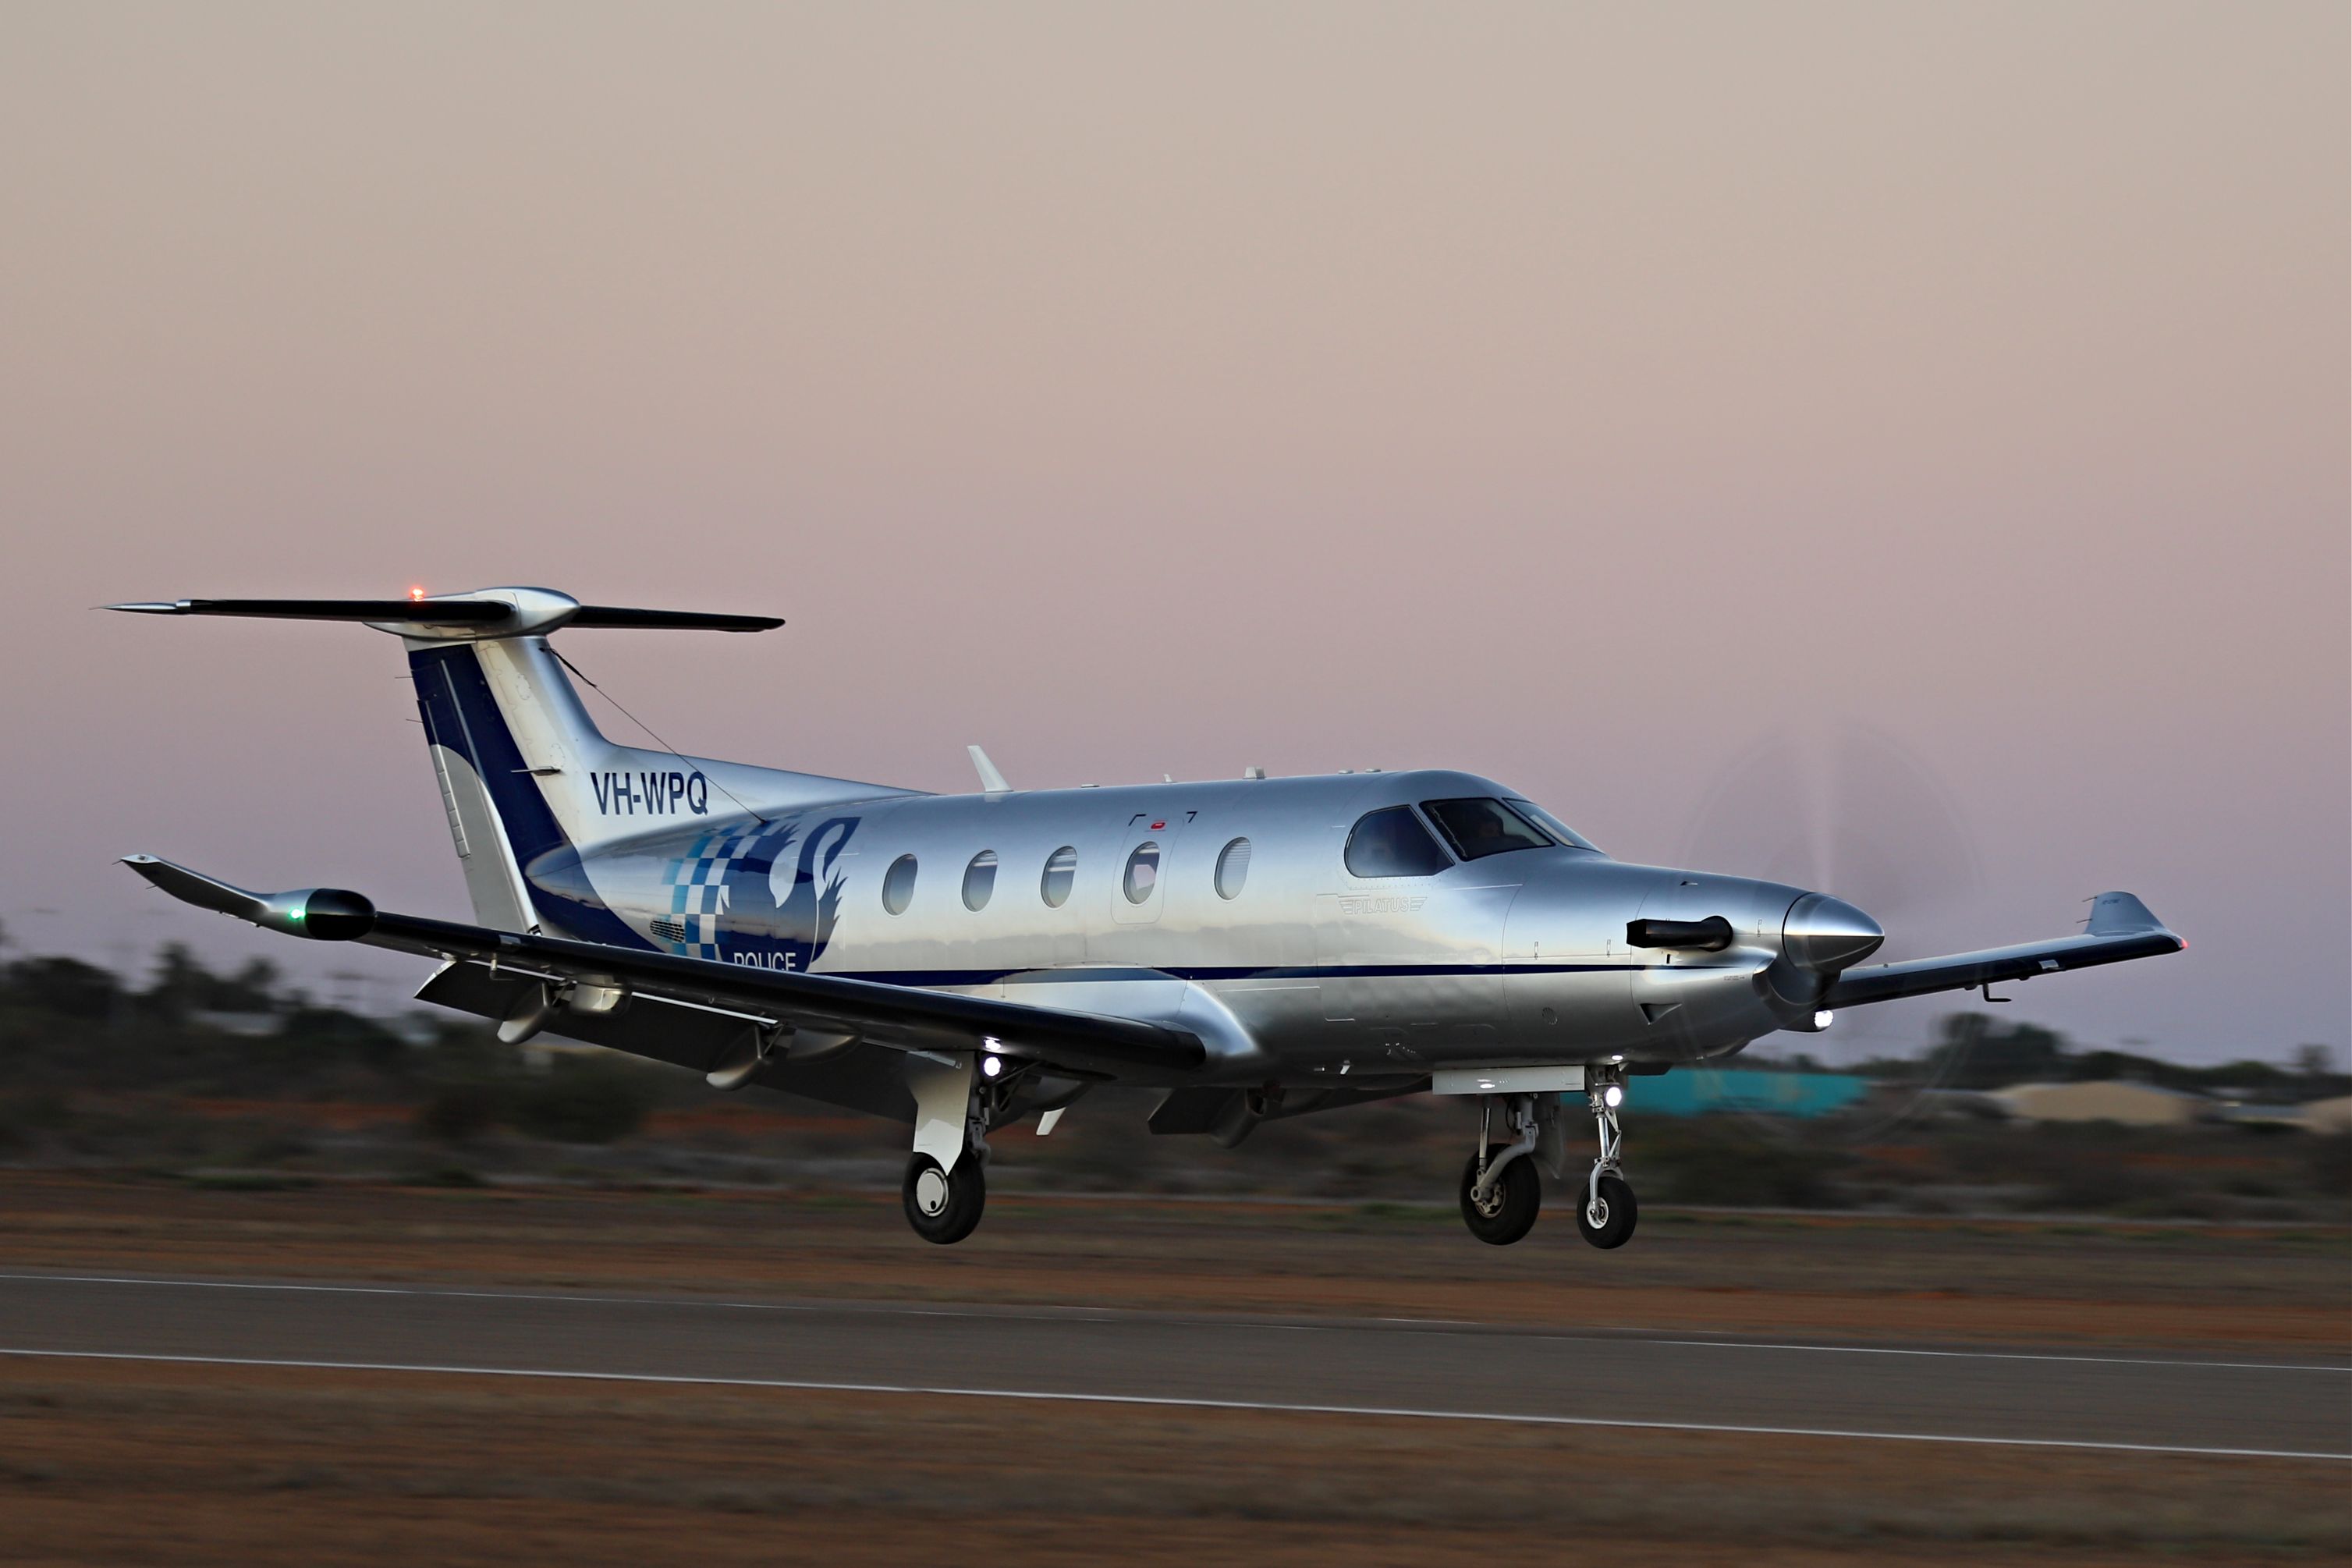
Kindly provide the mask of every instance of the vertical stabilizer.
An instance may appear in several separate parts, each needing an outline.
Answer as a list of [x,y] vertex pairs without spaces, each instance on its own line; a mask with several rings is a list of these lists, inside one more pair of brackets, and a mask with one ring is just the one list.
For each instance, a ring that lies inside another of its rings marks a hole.
[[494,929],[530,931],[542,923],[533,903],[533,867],[559,856],[574,862],[626,841],[784,814],[808,805],[904,793],[868,784],[619,745],[600,732],[543,636],[494,639],[409,641],[409,660],[443,803],[477,918]]
[[540,927],[520,868],[562,841],[562,832],[490,688],[481,652],[496,645],[459,642],[410,644],[409,661],[436,783],[477,921],[494,930],[533,931]]

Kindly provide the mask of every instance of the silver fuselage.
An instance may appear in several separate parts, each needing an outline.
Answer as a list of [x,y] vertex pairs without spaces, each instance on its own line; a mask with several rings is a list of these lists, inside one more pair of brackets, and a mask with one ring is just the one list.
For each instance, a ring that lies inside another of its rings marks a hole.
[[[1370,811],[1456,796],[1511,798],[1516,792],[1466,773],[1422,771],[949,796],[898,795],[793,803],[790,808],[660,830],[523,868],[538,912],[551,931],[611,942],[614,921],[653,947],[729,962],[861,977],[1181,1025],[1208,1044],[1211,1079],[1319,1083],[1417,1076],[1444,1066],[1695,1059],[1725,1054],[1782,1025],[1762,1000],[1755,977],[1782,952],[1782,921],[1801,889],[1625,863],[1567,846],[1491,854],[1420,877],[1358,878],[1342,862],[1349,829]],[[1676,952],[1628,945],[1631,921],[1727,919],[1736,937],[1722,952]],[[1136,848],[1160,847],[1150,887],[1134,898],[1125,874]],[[1220,891],[1219,861],[1237,838],[1249,842],[1246,876]],[[1058,907],[1047,901],[1046,869],[1058,850],[1076,853]],[[967,868],[982,854],[996,858],[986,898],[967,900]]]

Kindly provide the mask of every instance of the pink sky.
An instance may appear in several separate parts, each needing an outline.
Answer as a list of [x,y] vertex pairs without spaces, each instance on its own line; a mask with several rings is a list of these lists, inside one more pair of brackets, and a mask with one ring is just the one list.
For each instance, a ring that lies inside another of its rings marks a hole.
[[419,913],[465,909],[394,644],[356,629],[140,621],[89,613],[112,598],[546,584],[610,602],[785,614],[793,626],[761,639],[580,633],[567,649],[681,748],[927,787],[967,788],[970,740],[1026,785],[1443,763],[1507,779],[1623,858],[1673,859],[1708,795],[1762,738],[1881,731],[1939,780],[1976,843],[1977,885],[1896,933],[1916,949],[2055,934],[2102,889],[2135,889],[2193,942],[2187,956],[2022,988],[2009,1014],[2198,1059],[2347,1040],[2347,467],[2352,467],[2347,24],[2342,5],[1653,7],[138,7],[15,5],[0,62],[0,504],[10,591],[0,919],[25,947],[142,952],[169,938],[326,969],[348,961],[162,906],[110,859],[145,848],[261,887],[341,882]]

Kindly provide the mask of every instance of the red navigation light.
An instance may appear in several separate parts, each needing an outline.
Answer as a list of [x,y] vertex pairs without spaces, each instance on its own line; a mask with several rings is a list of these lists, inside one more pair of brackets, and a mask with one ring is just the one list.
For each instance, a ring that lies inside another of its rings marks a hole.
[[422,602],[425,595],[425,589],[420,585],[413,585],[409,590],[409,596],[412,602]]

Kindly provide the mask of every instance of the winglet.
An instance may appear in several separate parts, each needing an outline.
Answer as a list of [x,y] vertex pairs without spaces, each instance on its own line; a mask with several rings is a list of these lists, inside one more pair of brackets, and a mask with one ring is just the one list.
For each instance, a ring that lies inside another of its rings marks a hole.
[[984,792],[991,793],[1010,793],[1013,788],[982,747],[977,744],[970,744],[967,749],[981,781]]
[[232,916],[266,929],[315,940],[343,941],[364,937],[374,926],[377,915],[373,903],[356,892],[334,889],[307,889],[269,895],[257,894],[210,878],[156,857],[136,853],[123,858],[123,863],[149,882],[184,902]]
[[2163,924],[2137,897],[2125,891],[2107,891],[2095,896],[2084,932],[2091,935],[2112,935],[2166,930]]
[[207,877],[164,859],[145,853],[123,857],[121,861],[142,878],[181,901],[258,923],[267,911],[267,900],[258,895]]

